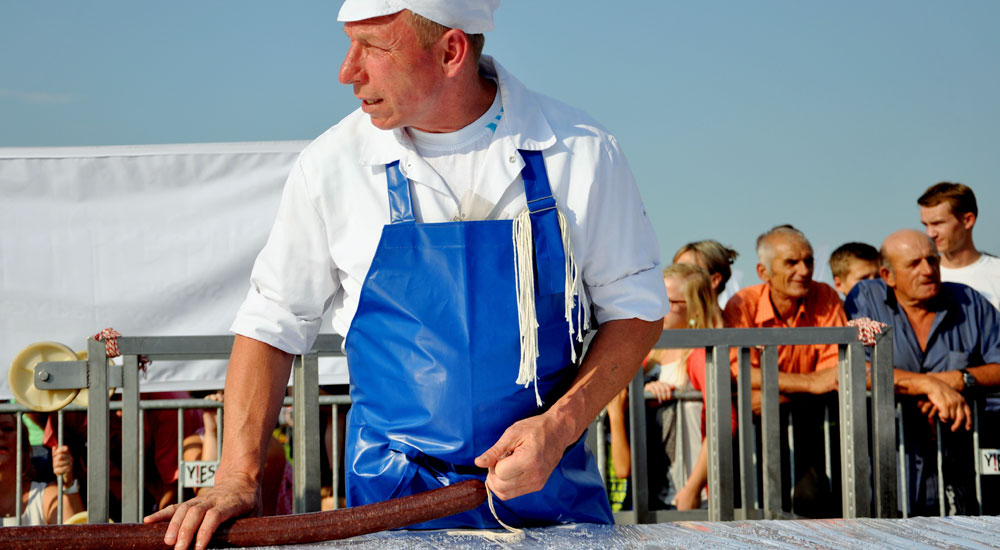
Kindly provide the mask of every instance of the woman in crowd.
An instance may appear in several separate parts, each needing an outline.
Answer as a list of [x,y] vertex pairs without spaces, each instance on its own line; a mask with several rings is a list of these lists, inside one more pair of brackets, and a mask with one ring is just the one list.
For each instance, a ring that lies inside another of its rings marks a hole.
[[731,267],[739,253],[714,240],[703,240],[685,244],[674,254],[673,263],[695,264],[701,267],[708,272],[711,283],[711,287],[718,297],[719,306],[723,307],[728,298],[734,293],[736,289],[726,289],[732,274]]
[[[676,503],[679,510],[700,506],[701,483],[696,490],[697,502],[692,497],[695,487],[679,466],[681,455],[676,453],[678,437],[685,467],[694,466],[692,477],[698,473],[698,468],[707,466],[702,432],[703,403],[686,401],[682,406],[684,422],[679,434],[676,428],[677,404],[663,404],[671,400],[675,391],[692,389],[700,390],[704,387],[705,353],[703,349],[653,349],[643,363],[648,380],[643,389],[657,398],[649,403],[655,407],[647,417],[647,439],[651,453],[649,458],[650,496],[669,502],[669,495],[678,489]],[[701,328],[722,328],[722,316],[708,273],[695,264],[674,264],[664,270],[664,282],[670,304],[670,312],[663,318],[664,329]],[[623,391],[608,405],[608,419],[611,430],[611,460],[615,467],[615,477],[626,478],[630,474],[631,454],[627,433],[627,391]],[[669,486],[663,487],[669,476]]]
[[[56,482],[33,481],[37,477],[31,461],[31,447],[28,440],[27,431],[23,424],[19,436],[15,414],[3,413],[0,417],[0,516],[5,517],[4,524],[17,524],[6,519],[15,517],[18,497],[21,501],[21,525],[38,525],[58,523],[58,491]],[[74,475],[73,459],[67,446],[62,446],[53,450],[52,468],[55,475],[62,477],[64,490],[62,520],[65,521],[84,509],[77,480]],[[21,440],[22,460],[21,493],[17,496],[17,454],[18,436]]]

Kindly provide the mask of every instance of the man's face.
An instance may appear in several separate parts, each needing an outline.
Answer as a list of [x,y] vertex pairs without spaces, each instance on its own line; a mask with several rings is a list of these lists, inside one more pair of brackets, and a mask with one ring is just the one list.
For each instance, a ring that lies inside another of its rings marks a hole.
[[344,30],[350,41],[350,46],[339,72],[340,83],[353,85],[354,94],[362,103],[362,110],[369,115],[374,126],[384,130],[405,127],[412,127],[427,131],[435,131],[434,122],[439,100],[438,93],[443,73],[435,58],[432,50],[426,50],[419,44],[415,33],[409,22],[410,14],[403,12],[345,24]]
[[850,291],[859,281],[877,278],[879,274],[878,266],[877,262],[857,259],[853,259],[848,262],[848,270],[844,277],[835,277],[835,288],[846,296]]
[[811,286],[813,271],[813,252],[810,245],[802,239],[784,235],[772,236],[775,255],[771,265],[770,274],[763,270],[759,270],[760,276],[771,285],[771,292],[786,297],[796,299],[805,297]]
[[896,243],[887,253],[891,270],[882,269],[882,276],[888,286],[894,289],[898,299],[921,303],[925,302],[937,295],[940,290],[940,257],[932,243],[926,239],[921,238],[918,233],[912,238],[905,238]]
[[925,232],[934,242],[939,253],[948,254],[962,248],[970,237],[975,217],[971,214],[966,214],[959,218],[952,211],[951,205],[945,201],[935,206],[929,207],[920,207],[920,214],[921,222],[925,227]]

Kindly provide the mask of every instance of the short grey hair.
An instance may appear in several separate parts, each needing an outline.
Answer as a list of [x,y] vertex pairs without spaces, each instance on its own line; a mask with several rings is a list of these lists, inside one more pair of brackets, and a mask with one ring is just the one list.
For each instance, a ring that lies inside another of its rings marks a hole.
[[811,248],[811,244],[802,232],[790,224],[782,224],[774,227],[763,233],[757,238],[756,249],[759,263],[764,266],[767,273],[771,274],[772,263],[776,254],[774,247],[774,238],[780,237],[792,238],[804,243]]

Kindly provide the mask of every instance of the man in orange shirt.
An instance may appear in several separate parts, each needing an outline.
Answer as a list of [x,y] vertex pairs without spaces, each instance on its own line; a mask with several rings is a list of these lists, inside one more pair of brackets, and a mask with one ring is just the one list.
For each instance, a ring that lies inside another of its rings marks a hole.
[[[789,225],[781,225],[766,232],[757,239],[757,273],[764,283],[743,289],[730,299],[724,311],[725,326],[734,328],[793,327],[819,327],[842,326],[846,325],[846,315],[837,292],[828,285],[813,281],[813,250],[808,240],[800,231]],[[812,399],[807,402],[794,402],[784,409],[790,409],[793,417],[796,456],[795,473],[796,481],[794,511],[799,514],[820,517],[837,514],[836,497],[825,474],[822,425],[824,402]],[[778,355],[779,376],[778,385],[784,402],[788,393],[825,394],[836,390],[838,354],[837,345],[814,345],[810,346],[779,346]],[[751,386],[756,390],[760,388],[760,352],[754,348],[751,352]],[[783,456],[783,477],[791,475],[787,470],[787,457]],[[754,409],[759,411],[759,392],[754,392]],[[736,352],[732,353],[734,377],[736,370]],[[781,429],[783,440],[788,430]],[[788,447],[783,441],[783,455]]]

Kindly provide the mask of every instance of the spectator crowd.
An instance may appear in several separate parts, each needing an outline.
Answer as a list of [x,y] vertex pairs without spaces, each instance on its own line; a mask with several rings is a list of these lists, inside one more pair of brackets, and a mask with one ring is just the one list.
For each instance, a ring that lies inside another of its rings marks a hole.
[[[979,513],[972,439],[973,407],[978,407],[979,427],[992,426],[1000,409],[1000,399],[980,396],[1000,385],[1000,259],[976,248],[972,234],[979,212],[974,192],[964,184],[944,182],[929,187],[917,200],[923,232],[904,228],[885,237],[879,249],[866,243],[846,242],[829,257],[834,286],[813,280],[815,255],[807,236],[791,225],[777,225],[758,236],[756,272],[762,282],[721,296],[738,252],[711,239],[681,246],[663,276],[672,311],[664,318],[664,329],[702,328],[839,327],[854,319],[870,319],[893,327],[894,388],[902,407],[905,479],[906,506],[911,515],[938,515],[942,498],[946,515]],[[838,350],[836,345],[779,346],[778,353],[784,510],[806,517],[840,517],[839,467],[828,467],[823,417],[836,407]],[[706,498],[707,466],[702,403],[670,399],[675,392],[704,388],[705,358],[704,350],[653,350],[644,362],[647,437],[650,508],[688,510],[702,506]],[[609,495],[615,510],[630,506],[629,476],[632,459],[628,442],[627,390],[612,400],[607,409],[609,432]],[[993,476],[982,476],[982,513],[1000,514]],[[759,415],[760,350],[750,349],[752,408]],[[997,448],[996,431],[984,428],[979,434],[980,448]],[[735,383],[737,351],[733,349],[731,374]],[[939,494],[939,470],[943,479],[944,494]],[[836,448],[827,453],[836,462]],[[938,465],[939,442],[943,464]]]

